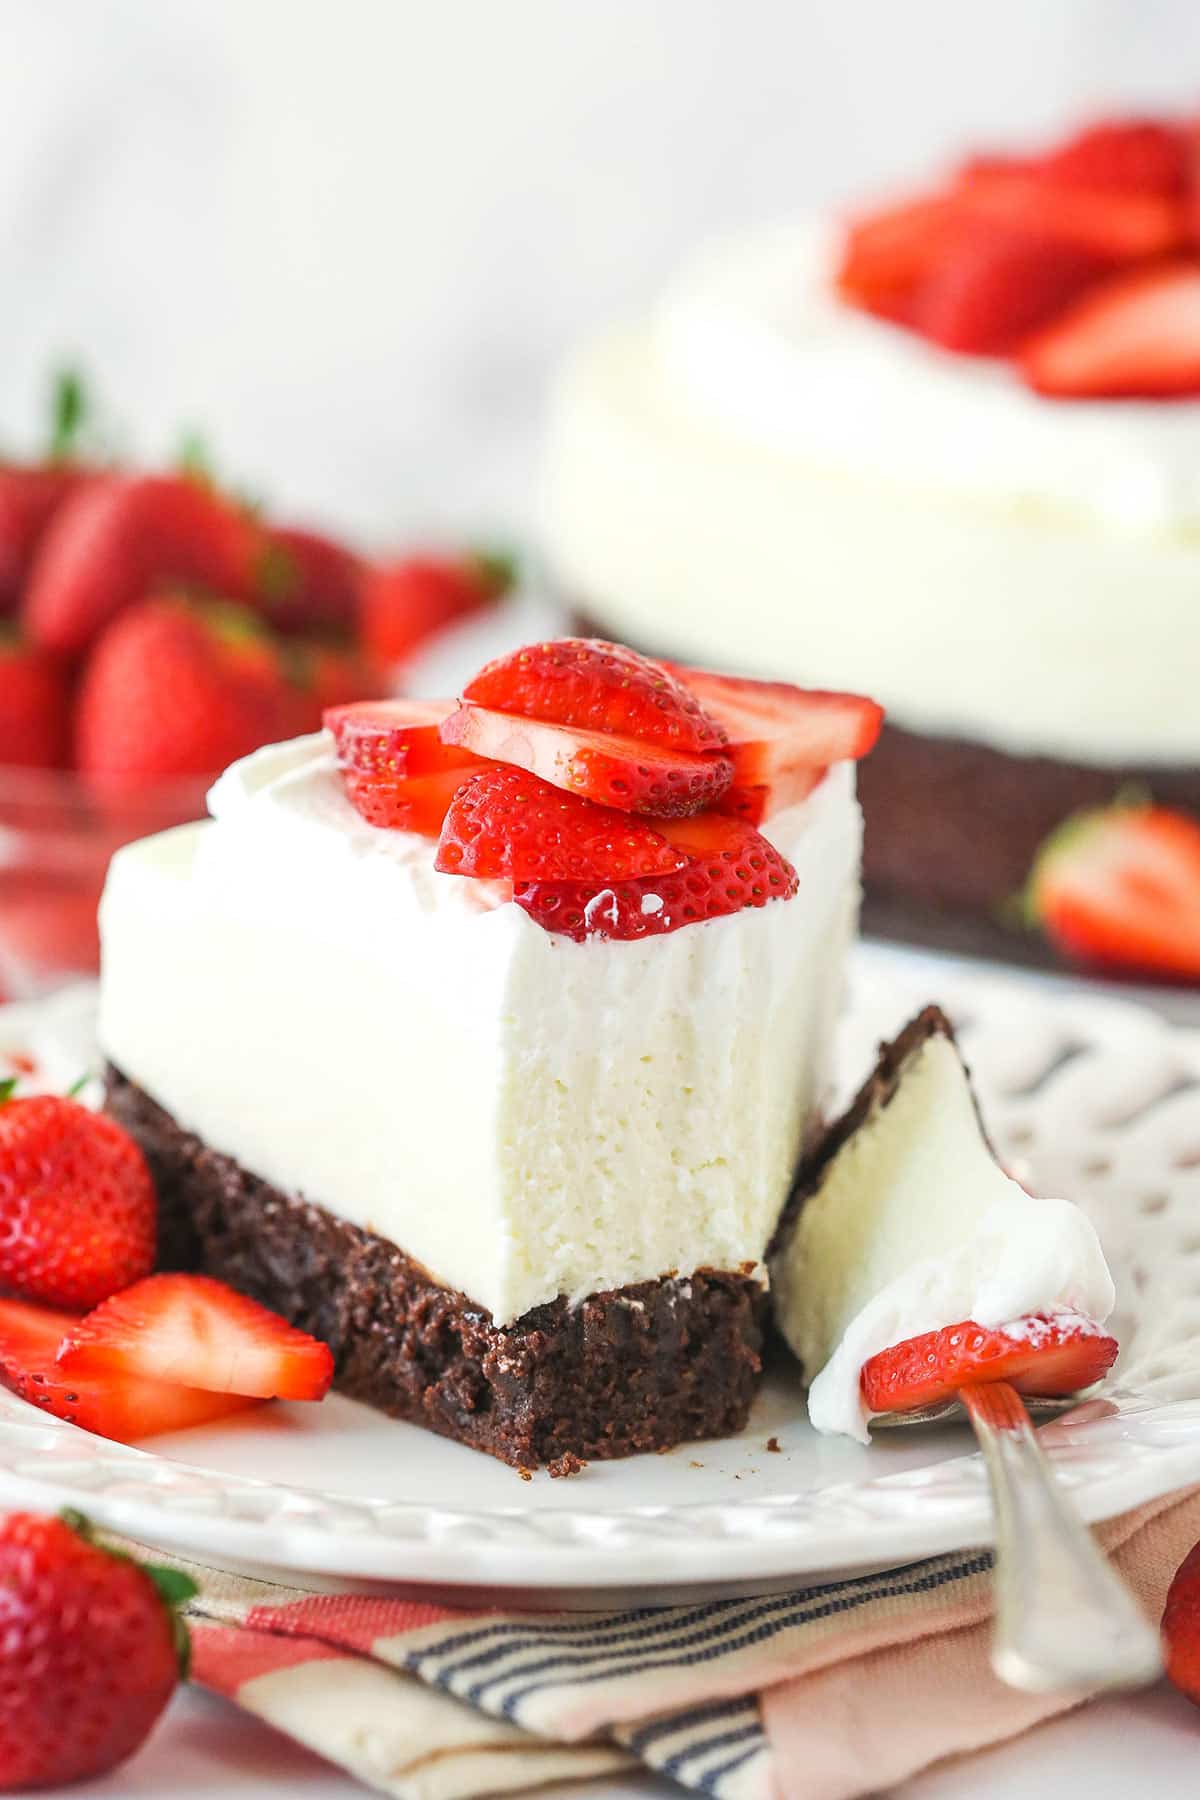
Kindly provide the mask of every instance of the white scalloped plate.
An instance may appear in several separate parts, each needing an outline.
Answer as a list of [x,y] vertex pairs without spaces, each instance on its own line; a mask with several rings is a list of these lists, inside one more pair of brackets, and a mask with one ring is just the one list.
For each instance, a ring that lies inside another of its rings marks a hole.
[[[571,1604],[663,1599],[685,1586],[740,1593],[988,1543],[991,1523],[980,1463],[964,1430],[884,1434],[868,1448],[816,1436],[807,1425],[797,1382],[786,1367],[774,1372],[741,1437],[617,1463],[594,1464],[569,1481],[523,1480],[499,1463],[335,1397],[319,1408],[261,1407],[228,1423],[156,1440],[146,1451],[103,1442],[0,1394],[0,1505],[79,1505],[113,1528],[228,1565],[298,1572],[308,1580],[394,1581],[456,1591],[504,1587],[513,1601]],[[1177,1031],[1144,1009],[1104,997],[1045,992],[1030,983],[880,950],[860,951],[841,1058],[847,1090],[862,1076],[876,1042],[926,999],[940,998],[958,1020],[999,1148],[1039,1189],[1076,1196],[1096,1219],[1118,1279],[1122,1355],[1108,1392],[1042,1432],[1060,1477],[1087,1518],[1098,1520],[1200,1479],[1200,1032]],[[77,991],[37,1006],[0,1011],[0,1048],[31,1046],[51,1084],[72,1080],[89,1057],[90,995]]]

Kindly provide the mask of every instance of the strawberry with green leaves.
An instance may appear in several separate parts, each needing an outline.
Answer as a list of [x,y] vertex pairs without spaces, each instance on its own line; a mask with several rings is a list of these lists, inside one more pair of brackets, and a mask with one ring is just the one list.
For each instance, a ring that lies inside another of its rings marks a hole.
[[34,463],[0,463],[0,613],[16,611],[35,553],[51,521],[67,498],[84,484],[90,471],[76,459],[86,408],[83,386],[75,372],[66,371],[59,375],[54,386],[52,425],[44,459]]
[[494,603],[513,583],[513,568],[509,559],[485,553],[466,557],[424,554],[372,566],[364,573],[361,589],[361,630],[366,650],[378,662],[388,667],[406,662],[429,638]]
[[251,598],[262,540],[254,518],[203,480],[184,474],[109,473],[73,493],[55,515],[36,551],[21,614],[32,640],[57,653],[76,656],[90,648],[108,624],[156,588],[178,584],[227,601]]
[[189,1639],[178,1610],[198,1591],[190,1578],[176,1569],[145,1565],[96,1541],[83,1515],[65,1511],[58,1519],[15,1512],[0,1520],[0,1603],[5,1627],[0,1635],[0,1787],[5,1793],[60,1786],[103,1775],[121,1764],[145,1741],[189,1667]]
[[287,735],[292,697],[277,645],[253,612],[246,608],[195,604],[179,594],[157,594],[127,610],[105,630],[85,669],[78,700],[76,739],[79,768],[97,791],[120,799],[150,780],[210,777],[259,746]]

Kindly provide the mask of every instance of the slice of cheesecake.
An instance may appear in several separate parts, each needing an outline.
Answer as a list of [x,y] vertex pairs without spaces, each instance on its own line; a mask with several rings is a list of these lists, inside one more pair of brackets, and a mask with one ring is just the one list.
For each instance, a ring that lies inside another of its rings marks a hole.
[[[144,1145],[159,1183],[165,1235],[176,1259],[224,1277],[332,1344],[342,1390],[526,1467],[554,1459],[625,1454],[740,1428],[756,1387],[766,1303],[765,1254],[801,1151],[821,1118],[834,1021],[859,897],[860,820],[849,761],[786,787],[790,803],[751,827],[736,796],[730,813],[679,813],[679,782],[666,783],[669,814],[616,812],[578,792],[580,780],[620,781],[631,726],[605,733],[606,701],[589,696],[587,730],[572,737],[556,687],[530,733],[512,705],[512,755],[536,737],[542,775],[463,751],[446,709],[356,709],[328,734],[268,749],[229,770],[211,794],[212,820],[134,845],[115,858],[102,910],[101,1039],[110,1063],[109,1107]],[[708,758],[695,789],[704,801],[732,782],[736,757],[718,720],[700,750],[658,749],[645,762]],[[564,758],[546,761],[545,733],[563,733]]]
[[1109,1367],[1118,1347],[1100,1328],[1114,1306],[1114,1288],[1095,1230],[1071,1201],[1032,1196],[1003,1170],[989,1143],[968,1074],[945,1014],[929,1006],[881,1051],[877,1066],[845,1115],[829,1131],[804,1164],[770,1259],[775,1311],[781,1330],[805,1369],[811,1421],[819,1430],[846,1433],[865,1441],[871,1414],[935,1403],[969,1380],[1007,1378],[1028,1393],[1062,1394],[1090,1384]]

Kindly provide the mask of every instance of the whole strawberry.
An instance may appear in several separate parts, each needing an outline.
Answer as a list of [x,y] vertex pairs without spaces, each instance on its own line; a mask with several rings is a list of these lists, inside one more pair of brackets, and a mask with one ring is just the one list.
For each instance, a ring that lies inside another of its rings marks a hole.
[[23,641],[16,633],[6,629],[0,631],[0,764],[44,768],[62,766],[69,746],[70,690],[65,670],[53,656]]
[[500,557],[421,555],[369,568],[361,585],[361,630],[367,652],[381,665],[394,665],[407,660],[426,639],[488,605],[506,591],[513,579],[512,570]]
[[125,609],[166,583],[185,583],[222,598],[248,599],[260,545],[258,530],[246,513],[204,482],[187,475],[109,474],[84,484],[57,510],[36,551],[21,611],[30,636],[49,650],[74,656],[86,650],[105,627]]
[[0,1790],[11,1792],[65,1784],[106,1773],[139,1748],[187,1670],[188,1639],[174,1608],[196,1592],[193,1582],[175,1570],[145,1568],[90,1541],[86,1521],[71,1513],[57,1519],[17,1513],[0,1520]]
[[102,635],[83,674],[76,721],[78,764],[95,788],[119,796],[148,781],[210,776],[262,745],[288,734],[288,688],[275,642],[251,612],[241,607],[194,604],[175,594],[161,594],[128,608]]
[[115,1292],[146,1276],[153,1266],[156,1244],[156,1199],[151,1177],[141,1150],[116,1123],[68,1098],[49,1094],[14,1100],[11,1082],[0,1084],[0,1285],[38,1302],[73,1309],[90,1309]]
[[1162,1620],[1162,1628],[1167,1654],[1167,1673],[1174,1686],[1200,1706],[1200,1545],[1198,1543],[1184,1560],[1171,1583]]

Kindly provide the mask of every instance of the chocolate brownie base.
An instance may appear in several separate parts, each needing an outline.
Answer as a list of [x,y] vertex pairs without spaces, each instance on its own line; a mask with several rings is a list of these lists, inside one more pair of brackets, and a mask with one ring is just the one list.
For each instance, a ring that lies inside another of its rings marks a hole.
[[502,1328],[466,1297],[443,1286],[390,1242],[266,1184],[186,1131],[119,1071],[109,1068],[106,1109],[141,1143],[156,1183],[160,1206],[160,1260],[166,1266],[204,1270],[260,1301],[332,1346],[339,1391],[401,1419],[418,1423],[521,1468],[663,1450],[683,1441],[728,1435],[743,1428],[758,1385],[767,1308],[764,1290],[746,1275],[708,1270],[592,1295],[573,1309],[561,1298]]
[[858,784],[866,821],[864,871],[869,893],[927,911],[933,921],[941,913],[974,912],[1002,929],[1005,911],[1024,888],[1039,848],[1057,827],[1079,810],[1110,804],[1123,789],[1148,793],[1159,803],[1200,816],[1200,767],[1087,766],[1047,757],[1016,756],[981,743],[922,735],[886,723],[877,747],[858,767]]

